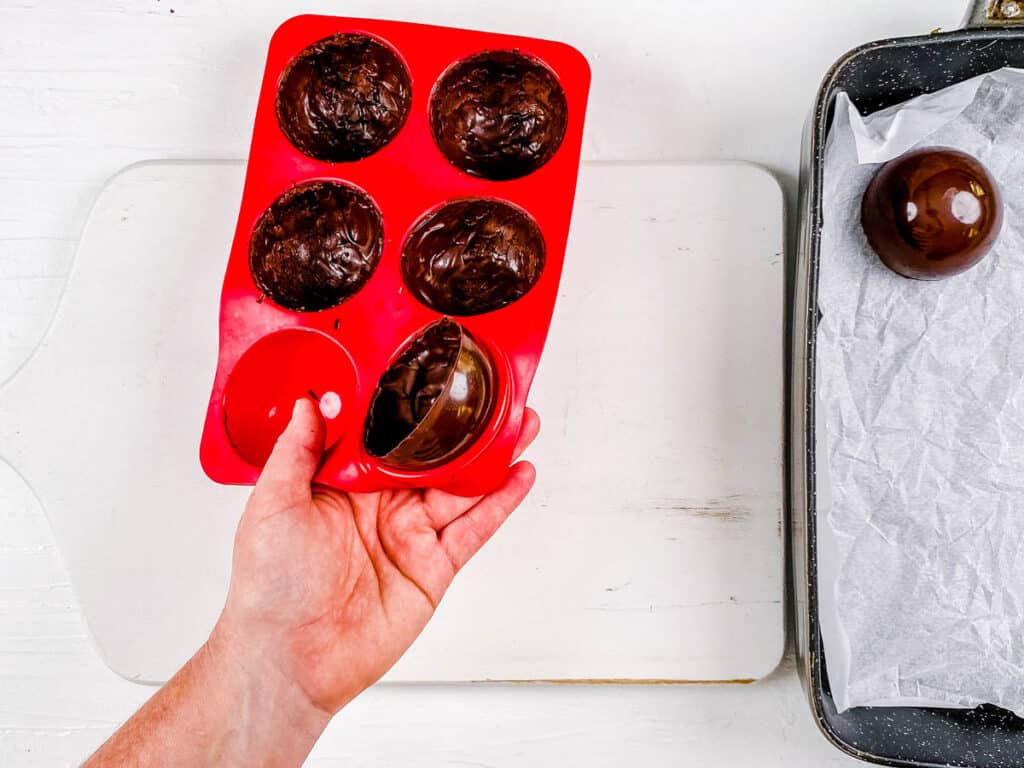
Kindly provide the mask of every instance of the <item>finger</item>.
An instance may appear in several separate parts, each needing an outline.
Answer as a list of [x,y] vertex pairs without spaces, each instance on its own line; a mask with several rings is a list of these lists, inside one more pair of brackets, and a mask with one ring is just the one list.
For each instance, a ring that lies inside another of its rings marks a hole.
[[[463,497],[457,496],[435,489],[429,489],[424,492],[423,509],[431,526],[438,532],[480,502],[483,496]],[[512,458],[513,462],[517,461],[522,454],[534,440],[540,430],[540,418],[533,409],[527,408],[525,411],[519,437]]]
[[531,408],[526,408],[525,410],[519,437],[513,454],[512,461],[516,462],[532,443],[539,433],[540,427],[540,419],[538,413]]
[[452,522],[441,531],[439,538],[442,547],[446,550],[455,569],[459,570],[491,537],[512,512],[524,499],[532,487],[536,478],[535,468],[528,462],[520,462],[512,467],[504,485],[496,491],[484,497],[466,513]]
[[312,480],[319,468],[325,439],[325,427],[319,411],[313,401],[307,398],[301,398],[295,403],[290,421],[279,437],[254,489],[253,499],[262,505],[266,505],[273,511],[310,502]]

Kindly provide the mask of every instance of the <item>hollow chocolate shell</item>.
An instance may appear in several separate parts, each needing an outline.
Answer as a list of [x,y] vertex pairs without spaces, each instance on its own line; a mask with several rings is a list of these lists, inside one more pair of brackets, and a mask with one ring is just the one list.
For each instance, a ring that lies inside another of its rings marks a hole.
[[506,180],[525,176],[545,164],[557,151],[564,137],[568,112],[565,94],[555,75],[541,62],[515,51],[487,51],[457,62],[438,81],[431,96],[430,121],[436,144],[452,164],[467,173],[495,180]]
[[415,226],[403,247],[402,262],[403,279],[410,292],[426,305],[444,314],[465,316],[494,311],[519,299],[530,290],[540,277],[545,263],[545,243],[539,227],[528,214],[513,206],[496,200],[480,199],[465,199],[450,202],[422,218]]
[[493,412],[496,398],[496,381],[493,366],[485,353],[458,324],[446,319],[431,325],[405,349],[382,377],[371,404],[365,431],[364,442],[368,452],[386,465],[399,469],[412,471],[435,467],[460,455],[481,435]]
[[281,130],[295,146],[306,155],[327,162],[355,161],[367,157],[382,148],[397,134],[408,116],[411,100],[411,83],[408,71],[395,52],[379,41],[361,34],[340,34],[320,41],[303,50],[288,66],[281,79],[276,102],[276,112]]
[[922,280],[942,279],[968,270],[985,257],[998,237],[1003,222],[1003,207],[998,183],[981,163],[969,155],[950,148],[927,148],[908,153],[883,165],[868,186],[862,201],[862,224],[869,243],[887,267],[905,277]]
[[250,241],[249,258],[252,275],[259,289],[276,304],[293,311],[317,311],[336,306],[360,290],[375,270],[381,255],[383,226],[380,212],[367,195],[350,186],[333,182],[317,181],[296,187],[286,192],[267,209],[256,224]]

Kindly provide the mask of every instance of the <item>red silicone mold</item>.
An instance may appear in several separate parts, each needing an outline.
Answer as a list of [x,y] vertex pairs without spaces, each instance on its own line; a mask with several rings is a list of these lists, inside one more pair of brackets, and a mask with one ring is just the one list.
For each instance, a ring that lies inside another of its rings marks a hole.
[[[200,448],[201,465],[213,481],[251,485],[298,396],[316,397],[328,426],[327,453],[316,481],[341,489],[363,492],[398,487],[437,487],[468,496],[493,490],[504,480],[520,430],[527,396],[543,348],[557,294],[575,191],[590,74],[587,62],[576,49],[559,42],[398,22],[302,15],[282,23],[271,40],[259,100],[238,223],[226,271],[221,300],[219,357]],[[363,440],[367,416],[381,377],[412,341],[445,316],[417,300],[402,280],[402,247],[417,221],[447,202],[464,198],[487,198],[509,203],[533,217],[545,241],[544,269],[528,293],[507,306],[485,314],[451,317],[483,351],[493,369],[493,411],[473,444],[446,464],[418,470],[398,469],[369,454]],[[428,116],[434,83],[454,64],[482,51],[517,51],[541,62],[555,74],[564,91],[568,118],[562,143],[552,158],[528,175],[511,180],[494,181],[470,175],[452,165],[436,145]],[[366,193],[380,211],[383,223],[383,248],[375,271],[357,293],[333,308],[311,312],[289,311],[263,296],[249,269],[250,236],[264,211],[292,186],[316,180],[338,181]],[[409,70],[412,96],[408,118],[389,144],[361,160],[334,163],[315,160],[297,149],[282,132],[274,109],[280,80],[291,60],[310,45],[340,33],[360,33],[376,39],[394,50]]]

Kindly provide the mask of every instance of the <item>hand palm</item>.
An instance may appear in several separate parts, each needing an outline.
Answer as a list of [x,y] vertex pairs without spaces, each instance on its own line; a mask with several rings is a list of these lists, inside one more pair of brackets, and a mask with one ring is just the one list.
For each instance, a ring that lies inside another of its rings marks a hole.
[[[533,482],[533,467],[524,463],[514,466],[503,488],[483,498],[461,498],[435,490],[350,494],[309,484],[319,465],[323,425],[314,407],[298,405],[291,424],[282,436],[248,504],[236,538],[232,583],[224,618],[237,628],[259,626],[259,636],[276,637],[281,648],[267,649],[267,653],[280,653],[282,671],[294,679],[314,705],[332,713],[384,674],[416,638],[433,613],[457,571],[479,549],[527,493]],[[532,441],[540,425],[535,414],[528,410],[516,456]],[[237,585],[259,583],[262,588],[245,592]]]

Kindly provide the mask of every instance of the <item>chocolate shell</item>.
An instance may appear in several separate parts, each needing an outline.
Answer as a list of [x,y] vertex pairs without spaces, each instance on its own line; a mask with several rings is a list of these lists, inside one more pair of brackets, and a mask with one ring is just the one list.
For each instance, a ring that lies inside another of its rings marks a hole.
[[280,128],[294,146],[309,157],[328,162],[340,162],[360,160],[378,151],[395,137],[408,117],[411,101],[411,80],[405,65],[391,48],[369,36],[357,34],[341,34],[320,41],[306,48],[289,64],[280,81],[275,107]]
[[415,226],[403,247],[402,274],[406,285],[412,294],[429,307],[444,314],[464,316],[494,311],[514,302],[527,293],[541,276],[545,261],[545,243],[540,230],[531,217],[518,208],[496,200],[480,199],[465,199],[451,202],[422,218]]
[[453,165],[467,173],[493,180],[515,179],[530,174],[549,161],[561,145],[566,130],[568,110],[565,94],[555,75],[538,60],[515,51],[486,51],[458,62],[447,71],[436,84],[431,98],[430,121],[435,140],[440,150]]
[[446,319],[431,325],[403,351],[382,377],[371,404],[364,435],[364,443],[368,452],[384,464],[398,469],[414,471],[438,466],[462,454],[479,437],[494,411],[496,396],[495,370],[486,354],[458,324]]
[[367,195],[350,186],[334,182],[317,181],[295,187],[283,194],[264,213],[256,224],[250,242],[249,258],[252,275],[259,289],[276,304],[293,311],[317,311],[336,306],[360,290],[375,270],[380,258],[383,239],[382,215]]
[[861,219],[868,242],[887,267],[905,277],[922,280],[941,279],[969,270],[986,256],[997,239],[1003,220],[1003,207],[999,185],[983,165],[968,154],[949,148],[927,148],[908,153],[883,165],[870,183],[863,197]]

